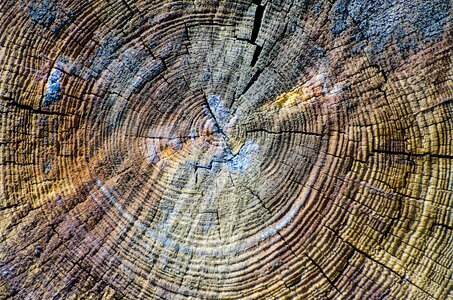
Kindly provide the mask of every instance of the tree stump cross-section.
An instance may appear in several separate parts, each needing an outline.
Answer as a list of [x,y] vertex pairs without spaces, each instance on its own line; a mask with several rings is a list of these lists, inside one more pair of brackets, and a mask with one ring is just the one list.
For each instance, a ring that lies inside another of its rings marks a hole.
[[343,0],[153,1],[131,0],[1,0],[0,13],[0,299],[452,299],[453,293],[453,51],[452,3],[448,0],[405,0],[391,1]]

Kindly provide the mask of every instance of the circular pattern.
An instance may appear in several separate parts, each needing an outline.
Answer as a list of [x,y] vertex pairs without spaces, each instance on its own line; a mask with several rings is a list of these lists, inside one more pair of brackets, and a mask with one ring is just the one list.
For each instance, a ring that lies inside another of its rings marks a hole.
[[0,195],[0,298],[31,299],[117,299],[259,299],[447,299],[452,293],[452,229],[453,87],[451,7],[447,0],[423,1],[283,1],[255,0],[251,2],[205,1],[7,1],[0,5],[0,123],[1,182]]

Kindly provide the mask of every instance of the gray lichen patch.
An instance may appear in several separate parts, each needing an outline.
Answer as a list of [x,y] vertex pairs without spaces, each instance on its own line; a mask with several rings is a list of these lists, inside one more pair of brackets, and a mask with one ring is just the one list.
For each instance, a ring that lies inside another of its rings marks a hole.
[[43,103],[46,107],[47,106],[54,102],[59,100],[61,96],[60,90],[61,88],[61,81],[63,74],[60,70],[54,68],[51,72],[46,85],[46,89],[43,98]]
[[74,16],[71,11],[67,11],[57,4],[57,0],[47,0],[43,1],[33,0],[29,6],[29,13],[32,20],[36,23],[42,26],[50,28],[53,33],[57,33],[64,27],[72,20]]
[[393,39],[400,50],[409,49],[414,50],[424,43],[440,38],[445,30],[443,28],[450,17],[451,5],[449,1],[445,0],[423,1],[402,1],[397,3],[389,0],[372,1],[366,0],[340,0],[335,3],[332,12],[332,25],[331,29],[334,34],[340,34],[350,26],[358,26],[362,35],[373,47],[377,51],[382,51]]
[[[419,41],[410,38],[412,31],[422,41],[428,41],[434,38],[438,38],[442,35],[444,26],[449,15],[450,9],[450,5],[448,1],[440,0],[420,2],[408,1],[404,1],[402,5],[394,5],[392,1],[381,1],[378,5],[369,3],[363,4],[363,1],[353,0],[349,7],[350,14],[352,15],[365,35],[370,41],[374,47],[380,50],[394,37],[399,48],[403,48],[407,47],[414,48],[418,46]],[[378,9],[384,13],[377,13]]]
[[44,1],[33,1],[30,5],[29,7],[30,13],[32,20],[44,26],[50,26],[54,21],[56,17],[56,10],[57,12],[55,1],[53,0],[48,0]]

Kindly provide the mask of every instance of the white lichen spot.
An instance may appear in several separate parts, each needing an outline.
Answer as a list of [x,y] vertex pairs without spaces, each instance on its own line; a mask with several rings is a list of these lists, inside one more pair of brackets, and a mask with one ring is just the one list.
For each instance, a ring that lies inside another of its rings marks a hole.
[[209,95],[208,96],[207,100],[210,107],[214,116],[218,121],[222,127],[225,123],[230,117],[230,111],[224,104],[219,95]]
[[182,140],[179,138],[175,138],[171,139],[168,143],[168,145],[172,147],[174,149],[178,151],[180,151],[182,149],[183,145]]
[[248,169],[248,168],[255,159],[255,157],[260,149],[259,145],[251,141],[246,141],[244,145],[242,146],[240,150],[232,159],[228,161],[228,168],[230,172],[235,173],[241,173]]
[[158,162],[159,161],[159,157],[154,145],[154,143],[149,143],[148,158],[149,163],[151,163],[153,164]]
[[235,127],[239,120],[242,116],[242,111],[238,109],[234,113],[227,124],[226,124],[225,128],[227,131],[232,128]]
[[48,79],[46,86],[46,90],[44,94],[43,101],[43,105],[48,105],[55,101],[59,100],[60,96],[61,80],[63,74],[60,70],[53,68]]

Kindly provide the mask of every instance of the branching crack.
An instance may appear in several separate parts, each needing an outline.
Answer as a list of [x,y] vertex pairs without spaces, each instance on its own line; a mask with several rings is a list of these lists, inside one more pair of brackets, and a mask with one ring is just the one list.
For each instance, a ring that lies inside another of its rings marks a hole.
[[[346,244],[350,247],[356,252],[357,252],[362,255],[366,258],[376,263],[380,266],[388,270],[392,273],[396,275],[398,277],[403,278],[408,277],[404,274],[402,275],[383,263],[375,259],[370,255],[352,244],[344,239],[338,234],[328,226],[323,226],[326,228],[332,231],[342,242]],[[412,282],[407,278],[404,280],[406,280],[411,284],[422,291],[426,294],[432,296],[432,295],[422,288],[416,284]]]
[[195,171],[193,172],[197,172],[199,168],[203,169],[212,170],[212,168],[214,163],[218,163],[220,164],[232,162],[239,154],[242,148],[244,147],[245,143],[244,143],[236,153],[233,153],[230,146],[227,144],[223,152],[219,154],[214,156],[210,159],[206,165],[194,164],[190,164],[195,167]]
[[321,267],[319,264],[317,264],[315,260],[311,258],[308,254],[305,254],[305,255],[316,268],[320,271],[323,276],[336,291],[341,295],[343,295],[336,285],[335,284],[333,280],[331,280]]

